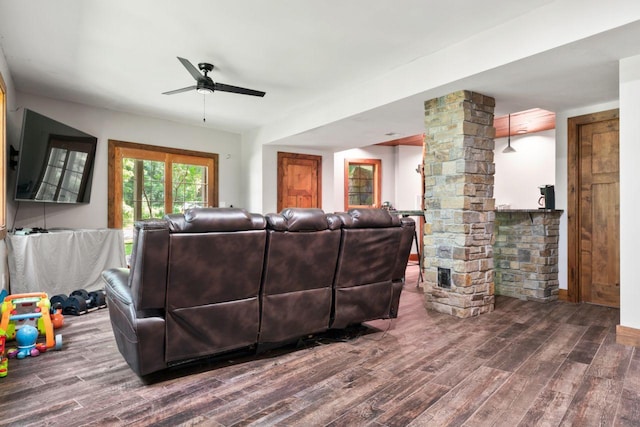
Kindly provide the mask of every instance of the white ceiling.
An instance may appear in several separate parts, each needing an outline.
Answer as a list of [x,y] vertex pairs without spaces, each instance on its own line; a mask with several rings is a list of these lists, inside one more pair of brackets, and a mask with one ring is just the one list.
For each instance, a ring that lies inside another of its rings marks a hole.
[[[365,82],[375,82],[426,57],[433,56],[503,23],[555,2],[548,0],[485,0],[481,2],[406,0],[395,2],[383,0],[161,0],[0,0],[0,42],[17,91],[201,126],[204,113],[208,127],[242,133],[282,123],[302,112],[329,115],[318,108],[326,101],[340,99]],[[536,107],[554,111],[617,99],[618,58],[640,54],[640,25],[635,23],[518,60],[406,96],[318,126],[310,125],[277,139],[280,144],[334,147],[352,147],[422,132],[422,101],[458,89],[474,90],[496,97],[498,114]],[[176,59],[180,55],[195,64],[209,61],[217,67],[210,76],[217,82],[266,91],[264,98],[219,92],[205,96],[192,92],[167,96],[160,93],[194,84],[193,79]],[[479,46],[489,55],[492,46]],[[368,90],[374,93],[380,88],[373,84]]]

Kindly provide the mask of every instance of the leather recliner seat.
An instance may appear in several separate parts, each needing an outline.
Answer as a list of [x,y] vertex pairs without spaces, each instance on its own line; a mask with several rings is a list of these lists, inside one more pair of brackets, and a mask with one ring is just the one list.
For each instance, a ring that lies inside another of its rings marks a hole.
[[119,351],[135,373],[142,376],[187,361],[260,345],[277,345],[300,337],[373,319],[396,317],[399,298],[415,228],[413,220],[395,216],[384,210],[353,210],[343,214],[326,214],[320,209],[286,209],[279,214],[252,214],[240,209],[220,208],[193,208],[182,214],[167,215],[164,219],[136,222],[130,269],[111,269],[103,272],[110,318]]
[[285,209],[279,214],[267,214],[267,246],[261,294],[262,304],[262,319],[259,339],[260,343],[280,343],[306,335],[325,331],[329,328],[332,305],[332,288],[340,246],[341,226],[340,219],[335,215],[325,215],[321,209]]

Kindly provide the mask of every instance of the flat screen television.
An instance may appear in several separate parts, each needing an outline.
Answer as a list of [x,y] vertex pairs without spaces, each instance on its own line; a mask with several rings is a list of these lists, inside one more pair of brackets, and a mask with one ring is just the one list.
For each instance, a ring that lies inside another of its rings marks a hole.
[[15,200],[57,203],[86,203],[90,201],[93,167],[97,142],[97,138],[33,111],[25,108],[21,137],[15,193]]

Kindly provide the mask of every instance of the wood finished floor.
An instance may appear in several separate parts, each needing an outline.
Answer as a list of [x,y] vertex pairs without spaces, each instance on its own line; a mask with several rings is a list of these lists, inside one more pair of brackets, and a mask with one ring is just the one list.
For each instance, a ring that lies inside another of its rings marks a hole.
[[415,291],[416,267],[410,267],[397,320],[369,322],[366,328],[358,328],[259,356],[242,356],[176,369],[143,382],[130,370],[116,349],[106,309],[78,317],[67,317],[63,333],[64,351],[46,353],[38,357],[10,361],[8,378],[0,379],[0,425],[49,425],[72,426],[90,425],[313,426],[559,426],[579,426],[640,425],[640,355],[635,348],[615,344],[615,326],[619,321],[619,310],[595,306],[558,302],[543,304],[498,296],[494,313],[463,320],[424,310],[422,296]]

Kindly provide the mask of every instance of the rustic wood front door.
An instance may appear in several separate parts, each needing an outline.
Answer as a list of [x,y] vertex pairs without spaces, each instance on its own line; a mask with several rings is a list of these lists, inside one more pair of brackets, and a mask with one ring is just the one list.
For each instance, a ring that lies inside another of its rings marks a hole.
[[[573,126],[577,154],[575,169],[578,181],[570,191],[577,190],[575,219],[577,223],[577,258],[576,272],[578,301],[586,302],[614,307],[620,307],[619,237],[619,123],[617,110],[574,118],[569,120],[570,131]],[[570,220],[573,215],[570,211]]]
[[278,152],[278,169],[277,208],[278,212],[285,208],[291,207],[312,208],[321,208],[321,180],[322,160],[321,156],[308,155],[282,152]]

